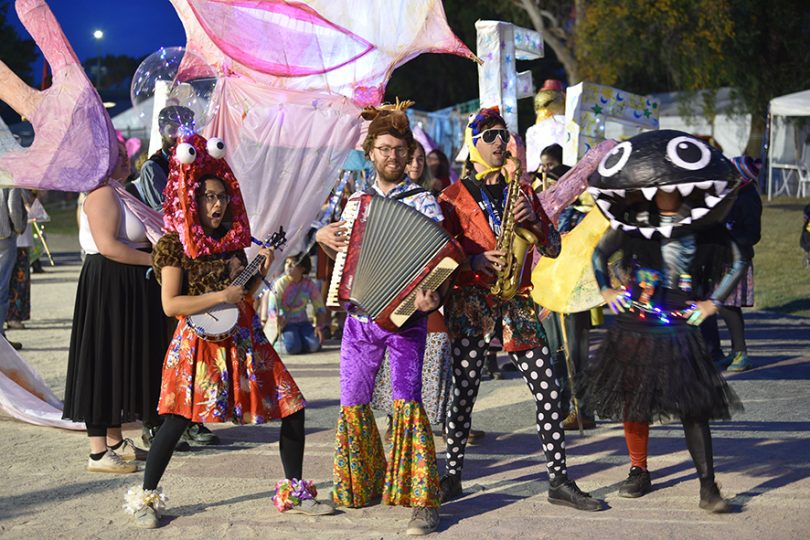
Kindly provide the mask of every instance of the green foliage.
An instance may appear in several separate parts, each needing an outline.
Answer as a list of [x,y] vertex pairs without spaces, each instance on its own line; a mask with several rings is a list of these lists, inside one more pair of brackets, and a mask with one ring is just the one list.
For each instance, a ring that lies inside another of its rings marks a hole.
[[0,0],[0,46],[0,59],[13,71],[28,84],[32,83],[33,77],[31,65],[37,57],[38,51],[36,45],[32,39],[20,36],[15,29],[8,21],[11,4],[6,0]]

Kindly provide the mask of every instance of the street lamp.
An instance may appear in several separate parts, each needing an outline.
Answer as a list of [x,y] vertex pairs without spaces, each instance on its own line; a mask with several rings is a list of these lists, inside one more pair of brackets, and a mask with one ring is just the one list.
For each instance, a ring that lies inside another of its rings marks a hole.
[[101,92],[100,91],[101,60],[101,40],[104,35],[103,30],[98,29],[93,32],[93,36],[96,41],[97,45],[96,85],[97,91]]

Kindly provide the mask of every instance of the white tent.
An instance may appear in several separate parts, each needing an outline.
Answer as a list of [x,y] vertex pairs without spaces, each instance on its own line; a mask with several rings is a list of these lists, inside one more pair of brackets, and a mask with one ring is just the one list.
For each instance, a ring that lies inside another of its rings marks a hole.
[[715,114],[713,119],[707,118],[704,106],[704,93],[712,90],[704,90],[697,92],[673,92],[652,94],[659,102],[659,121],[660,129],[674,129],[698,135],[712,135],[728,157],[741,155],[747,145],[751,123],[751,115],[744,112],[741,104],[731,88],[725,87],[714,91],[713,103]]
[[[768,166],[768,199],[780,195],[790,195],[795,182],[795,196],[806,196],[810,189],[810,89],[772,99],[770,103]],[[779,182],[775,182],[774,171],[778,172]]]

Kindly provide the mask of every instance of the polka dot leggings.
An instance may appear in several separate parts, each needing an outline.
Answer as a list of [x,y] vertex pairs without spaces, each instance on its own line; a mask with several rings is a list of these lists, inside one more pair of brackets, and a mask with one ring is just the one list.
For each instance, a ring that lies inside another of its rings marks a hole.
[[[559,388],[550,360],[548,348],[544,346],[533,349],[510,354],[511,359],[523,377],[536,401],[537,429],[546,459],[550,479],[566,475],[564,434],[561,415]],[[446,469],[448,475],[461,475],[466,444],[470,429],[472,412],[480,382],[480,373],[485,357],[485,343],[482,337],[472,338],[462,338],[454,341],[452,346],[453,362],[453,390],[447,416],[447,432],[446,436],[447,454]]]

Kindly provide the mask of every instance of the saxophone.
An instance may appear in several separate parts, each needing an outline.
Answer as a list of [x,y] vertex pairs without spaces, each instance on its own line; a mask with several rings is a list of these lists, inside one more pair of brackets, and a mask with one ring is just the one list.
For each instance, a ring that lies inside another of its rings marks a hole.
[[507,170],[505,174],[508,185],[507,197],[504,203],[502,227],[497,242],[496,249],[505,252],[506,263],[497,274],[495,284],[489,289],[492,294],[504,300],[509,300],[515,296],[520,286],[523,267],[529,248],[539,241],[534,233],[524,228],[516,226],[514,218],[514,207],[521,192],[520,185],[520,171],[519,166],[511,179]]

